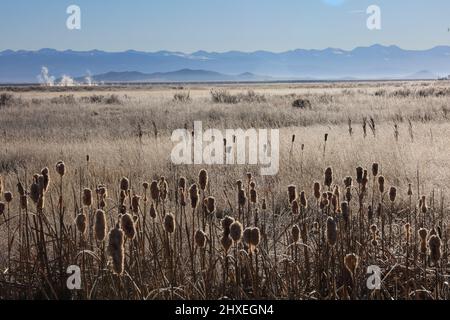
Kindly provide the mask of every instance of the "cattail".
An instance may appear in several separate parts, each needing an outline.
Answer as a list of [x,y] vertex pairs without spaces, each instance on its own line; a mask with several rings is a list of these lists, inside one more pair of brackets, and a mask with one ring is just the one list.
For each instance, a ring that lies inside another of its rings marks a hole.
[[199,197],[198,189],[196,184],[194,184],[190,187],[189,192],[191,204],[192,209],[194,209],[196,208],[198,203]]
[[346,268],[350,273],[352,276],[353,277],[354,277],[356,269],[357,269],[359,262],[359,257],[355,254],[347,254],[344,258],[344,263]]
[[199,183],[200,189],[204,191],[205,190],[208,183],[208,174],[206,170],[205,169],[201,169],[199,173]]
[[372,166],[372,173],[373,177],[376,177],[378,174],[379,168],[379,164],[377,163],[373,163]]
[[396,187],[391,187],[389,193],[389,198],[391,202],[394,202],[396,198],[397,192],[397,191]]
[[41,170],[41,174],[43,177],[43,192],[47,192],[50,181],[49,173],[49,169],[46,167]]
[[425,196],[422,196],[420,208],[422,213],[425,214],[427,213],[428,209],[427,207],[426,200]]
[[298,215],[299,213],[299,205],[297,200],[294,200],[291,204],[291,211],[293,215]]
[[325,175],[324,184],[325,186],[330,187],[332,183],[333,179],[333,174],[332,169],[333,168],[329,167],[325,170]]
[[85,188],[83,191],[82,201],[84,206],[88,207],[92,205],[92,192],[89,188]]
[[119,201],[121,206],[123,206],[125,203],[126,198],[127,200],[127,191],[123,190],[121,190],[119,194]]
[[326,231],[328,244],[333,247],[336,243],[337,239],[337,227],[336,222],[333,217],[328,217]]
[[428,232],[425,228],[420,228],[422,229],[419,229],[418,233],[420,237],[420,251],[422,254],[426,254],[427,250],[426,243],[426,239]]
[[361,182],[363,189],[364,191],[366,187],[368,182],[368,172],[369,171],[365,170],[363,172],[363,177]]
[[221,222],[224,234],[224,235],[228,236],[230,233],[230,226],[235,222],[234,218],[227,216],[224,218],[223,218]]
[[150,209],[149,214],[152,219],[155,219],[157,215],[157,212],[155,208],[153,202],[150,207]]
[[215,198],[213,197],[207,197],[209,198],[205,199],[205,203],[208,213],[212,214],[212,213],[216,211],[215,200]]
[[6,204],[4,202],[0,202],[0,216],[3,215],[4,215],[6,207]]
[[7,191],[4,194],[4,198],[6,202],[7,203],[11,203],[13,199],[13,194],[11,192]]
[[20,198],[20,206],[22,210],[27,210],[28,206],[28,199],[27,195],[21,195]]
[[250,191],[250,202],[254,204],[257,203],[257,190],[256,192],[255,188],[252,188]]
[[245,227],[245,231],[244,229],[242,239],[245,244],[249,246],[251,245],[251,232],[252,232],[250,227],[246,228]]
[[56,171],[62,178],[65,174],[65,165],[63,161],[58,161],[56,165]]
[[251,227],[250,240],[250,244],[255,247],[257,247],[259,245],[260,241],[260,231],[258,227],[253,227],[252,229]]
[[248,183],[250,183],[250,182],[252,179],[252,173],[251,172],[247,172],[246,175]]
[[121,228],[124,232],[125,236],[129,239],[132,240],[134,239],[136,234],[136,230],[134,222],[132,216],[129,214],[123,214],[121,217]]
[[293,242],[296,243],[299,241],[300,233],[300,227],[299,229],[298,225],[294,225],[292,228],[292,234]]
[[241,240],[242,236],[243,230],[242,224],[238,221],[234,221],[230,226],[230,236],[235,243],[237,243]]
[[226,254],[228,252],[232,244],[232,240],[229,235],[223,235],[223,237],[221,239],[221,244]]
[[379,191],[382,195],[383,194],[385,189],[384,188],[385,179],[384,176],[379,176],[378,179],[378,183]]
[[262,200],[262,206],[261,204],[262,210],[267,210],[267,207],[266,200],[264,197]]
[[321,187],[319,182],[314,182],[313,190],[314,192],[314,197],[317,199],[315,200],[319,200],[321,195]]
[[186,189],[186,184],[187,186],[186,178],[184,177],[180,177],[178,183],[178,188],[181,188],[184,192]]
[[412,184],[410,182],[408,185],[408,190],[407,194],[408,196],[412,196],[413,194],[412,188]]
[[141,197],[137,195],[134,195],[132,198],[132,212],[136,214],[139,212],[140,202]]
[[168,193],[168,184],[166,179],[164,178],[166,177],[162,177],[160,178],[159,187],[159,195],[160,197],[163,201],[166,200]]
[[345,199],[348,201],[346,202],[350,202],[352,198],[351,189],[351,187],[347,187],[346,190]]
[[195,242],[198,247],[203,248],[205,247],[206,243],[206,239],[207,237],[205,233],[201,230],[197,230],[195,234]]
[[347,201],[343,201],[341,204],[341,206],[342,216],[345,223],[348,224],[350,221],[350,209]]
[[238,192],[238,202],[239,206],[243,207],[244,206],[245,206],[247,198],[245,192],[245,190],[243,189],[239,189]]
[[405,224],[405,230],[406,240],[408,244],[410,242],[411,234],[411,227],[409,223]]
[[102,241],[105,239],[107,230],[106,217],[105,212],[102,210],[97,210],[95,216],[95,221],[94,228],[95,236],[98,241]]
[[165,215],[164,222],[164,230],[168,233],[173,233],[175,229],[175,219],[173,215],[174,214],[169,213]]
[[352,186],[352,177],[348,176],[344,178],[344,182],[345,188],[351,188]]
[[78,231],[82,234],[83,234],[86,232],[87,224],[87,219],[85,214],[83,213],[85,212],[80,212],[77,216],[75,220],[75,223]]
[[30,189],[30,197],[35,204],[37,203],[40,195],[39,186],[38,181],[37,183],[38,177],[38,175],[35,175],[34,177],[34,181],[31,186]]
[[122,190],[126,192],[128,192],[129,188],[129,182],[128,178],[124,177],[123,177],[120,182],[120,190]]
[[240,189],[242,189],[243,183],[241,180],[237,180],[236,183],[238,191]]
[[185,207],[187,205],[186,200],[186,194],[184,189],[183,188],[179,188],[179,202],[182,207]]
[[124,270],[124,232],[120,229],[118,223],[115,228],[111,229],[109,234],[108,253],[111,256],[112,260],[113,271],[120,276]]
[[308,206],[308,204],[306,196],[305,191],[302,191],[300,194],[300,204],[305,210]]
[[441,257],[441,242],[440,238],[436,235],[432,235],[429,239],[429,242],[428,242],[430,249],[430,258],[434,265],[437,265]]
[[362,167],[360,167],[360,166],[356,168],[356,180],[358,184],[361,184],[362,183],[364,171]]
[[292,203],[296,198],[297,200],[297,194],[296,187],[295,185],[291,185],[289,186],[288,187],[288,198],[289,204],[293,204]]
[[159,198],[159,191],[158,182],[155,180],[153,180],[150,186],[150,194],[153,201],[157,201]]

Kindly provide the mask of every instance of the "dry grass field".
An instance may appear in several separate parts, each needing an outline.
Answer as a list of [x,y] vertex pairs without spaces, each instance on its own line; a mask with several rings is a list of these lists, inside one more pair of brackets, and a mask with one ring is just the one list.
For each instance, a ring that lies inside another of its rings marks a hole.
[[[0,88],[0,299],[387,299],[449,299],[449,281],[450,103],[450,85],[446,82],[361,82],[294,84],[147,86],[71,88]],[[250,165],[174,166],[170,160],[172,131],[181,128],[192,129],[193,121],[202,121],[204,128],[280,128],[280,172],[274,176],[259,176],[259,167]],[[66,270],[71,264],[81,267],[81,290],[68,290]],[[373,290],[367,287],[367,266],[379,266],[381,273],[381,287]],[[297,99],[309,100],[310,106],[295,109],[292,104]]]

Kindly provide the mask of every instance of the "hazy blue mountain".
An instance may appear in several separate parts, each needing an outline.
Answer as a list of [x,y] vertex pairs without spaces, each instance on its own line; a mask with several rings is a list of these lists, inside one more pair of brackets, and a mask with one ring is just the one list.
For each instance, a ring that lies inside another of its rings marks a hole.
[[277,53],[265,51],[246,52],[232,51],[222,53],[199,51],[189,54],[178,52],[161,51],[157,52],[142,52],[131,50],[123,52],[106,52],[97,50],[82,52],[69,50],[61,51],[50,49],[42,49],[37,51],[11,50],[0,52],[0,82],[36,82],[42,66],[46,66],[54,77],[58,78],[65,74],[75,78],[84,76],[89,73],[93,75],[106,74],[110,72],[138,72],[147,74],[172,72],[185,69],[196,70],[206,70],[226,75],[236,75],[248,73],[286,79],[291,78],[337,79],[342,78],[372,79],[379,78],[406,78],[423,70],[436,75],[450,75],[450,46],[440,46],[427,50],[418,51],[402,49],[396,46],[373,45],[369,47],[359,47],[349,51],[333,48],[321,50],[306,50],[300,49]]
[[[214,81],[257,81],[268,80],[271,78],[255,75],[251,73],[246,73],[238,75],[228,75],[216,72],[201,70],[183,69],[178,71],[168,72],[158,72],[149,74],[135,71],[129,72],[130,71],[120,72],[112,72],[91,76],[92,80],[97,83],[102,82],[110,83],[119,82],[191,82]],[[85,77],[75,78],[76,82],[82,82],[86,81]]]

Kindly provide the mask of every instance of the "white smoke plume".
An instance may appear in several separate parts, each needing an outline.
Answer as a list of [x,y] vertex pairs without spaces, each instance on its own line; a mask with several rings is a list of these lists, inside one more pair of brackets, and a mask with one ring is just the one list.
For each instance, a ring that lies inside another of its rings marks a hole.
[[96,85],[93,79],[90,71],[88,69],[87,74],[87,76],[85,78],[85,84],[88,86],[94,86]]
[[54,84],[55,78],[52,76],[50,76],[49,71],[47,67],[43,66],[41,69],[41,73],[38,77],[39,83],[46,86],[53,86]]
[[70,76],[64,75],[63,75],[59,83],[58,82],[58,86],[69,87],[77,85],[76,81],[72,78]]

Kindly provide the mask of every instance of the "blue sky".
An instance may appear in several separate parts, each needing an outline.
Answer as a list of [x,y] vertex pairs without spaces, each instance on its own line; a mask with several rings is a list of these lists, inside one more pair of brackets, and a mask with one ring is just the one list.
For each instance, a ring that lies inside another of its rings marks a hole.
[[[218,51],[240,50],[244,51],[267,50],[278,52],[297,48],[316,49],[331,47],[346,49],[374,44],[395,45],[408,49],[426,49],[438,45],[450,45],[450,1],[446,0],[112,0],[32,0],[0,1],[0,50],[11,49],[33,49],[48,48],[82,50],[98,49],[110,51],[121,51],[130,49],[148,51],[166,50],[192,52],[197,50]],[[66,28],[66,8],[72,4],[80,5],[82,12],[82,30],[71,31]],[[371,31],[366,28],[367,7],[373,4],[379,5],[382,15],[382,30]]]

